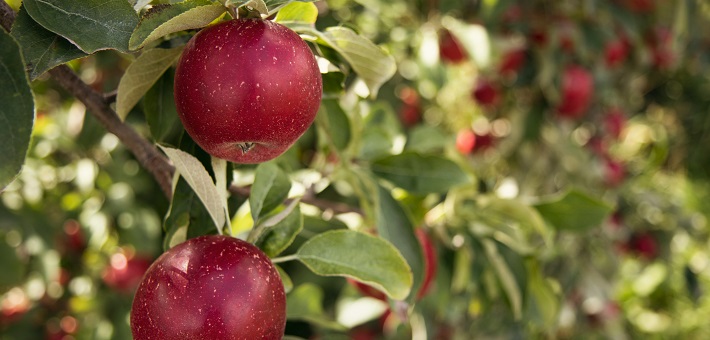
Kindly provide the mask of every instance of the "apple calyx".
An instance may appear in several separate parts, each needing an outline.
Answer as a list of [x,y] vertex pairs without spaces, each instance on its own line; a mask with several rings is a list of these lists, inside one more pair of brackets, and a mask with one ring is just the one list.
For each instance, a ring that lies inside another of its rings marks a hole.
[[241,150],[243,155],[244,154],[245,154],[251,150],[257,144],[253,142],[245,142],[243,143],[237,143],[237,145]]

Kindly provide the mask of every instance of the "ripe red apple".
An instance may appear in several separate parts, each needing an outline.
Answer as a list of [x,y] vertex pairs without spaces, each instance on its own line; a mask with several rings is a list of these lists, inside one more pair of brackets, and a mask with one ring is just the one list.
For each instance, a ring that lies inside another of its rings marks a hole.
[[102,279],[106,285],[117,291],[124,293],[131,293],[137,288],[144,274],[150,266],[152,261],[148,258],[139,256],[135,256],[128,258],[122,252],[111,255],[110,264],[103,272]]
[[514,49],[504,54],[501,60],[499,67],[499,72],[504,75],[509,74],[515,74],[521,69],[524,64],[526,56],[526,53],[524,49]]
[[494,106],[498,102],[499,96],[499,91],[488,79],[484,78],[479,78],[471,94],[474,100],[478,103],[483,106]]
[[620,185],[623,181],[625,177],[625,168],[624,164],[609,157],[605,157],[604,164],[605,168],[605,172],[604,176],[605,182],[608,186],[613,187]]
[[[417,299],[421,299],[429,290],[436,274],[437,266],[437,261],[436,252],[433,241],[427,232],[421,228],[415,229],[415,234],[422,248],[424,259],[424,263],[425,277],[417,293]],[[347,282],[352,285],[363,295],[384,301],[386,300],[386,295],[380,291],[368,285],[348,277]]]
[[629,53],[629,43],[624,39],[616,39],[607,42],[604,49],[605,57],[605,62],[608,68],[613,68],[623,63],[626,59]]
[[414,88],[410,87],[405,87],[399,92],[399,96],[401,99],[403,104],[400,108],[399,113],[400,120],[405,127],[411,127],[417,124],[421,121],[421,109],[420,98],[418,92]]
[[459,152],[464,155],[470,154],[474,149],[476,145],[476,135],[471,129],[465,129],[458,132],[456,139],[456,147]]
[[445,62],[454,64],[463,62],[467,57],[467,55],[457,38],[448,30],[442,29],[439,35],[439,52],[441,60]]
[[604,118],[604,125],[606,130],[609,135],[615,139],[619,138],[626,124],[626,118],[622,110],[618,108],[611,108],[606,114]]
[[654,259],[658,254],[657,243],[654,237],[650,233],[646,232],[638,232],[638,233],[631,235],[628,241],[626,246],[629,251],[633,253],[642,258],[649,260]]
[[651,52],[653,65],[659,69],[667,69],[671,67],[675,60],[675,53],[672,46],[673,40],[672,32],[667,27],[656,27],[647,39]]
[[590,72],[581,66],[574,65],[566,67],[562,76],[561,93],[562,100],[557,109],[559,114],[565,117],[576,118],[583,116],[588,108],[594,93],[594,80]]
[[322,80],[315,58],[308,46],[295,32],[279,24],[267,20],[255,19],[236,19],[211,26],[199,32],[188,43],[177,65],[174,88],[177,111],[187,132],[204,150],[214,156],[238,163],[258,163],[267,161],[284,153],[311,125],[319,107],[322,94]]
[[147,271],[136,293],[131,312],[131,328],[134,339],[281,339],[284,333],[286,318],[286,302],[283,284],[278,273],[268,257],[254,245],[232,237],[211,235],[193,238],[170,249],[160,256]]

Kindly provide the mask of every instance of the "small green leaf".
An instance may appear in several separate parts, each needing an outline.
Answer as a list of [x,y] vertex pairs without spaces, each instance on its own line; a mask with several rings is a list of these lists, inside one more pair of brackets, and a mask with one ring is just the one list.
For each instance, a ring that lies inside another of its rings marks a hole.
[[303,217],[297,204],[286,216],[272,226],[269,227],[260,238],[257,244],[269,257],[274,257],[282,252],[292,243],[303,228]]
[[124,0],[24,0],[23,5],[34,20],[47,29],[64,37],[76,45],[84,52],[91,53],[105,49],[114,49],[124,52],[128,52],[128,42],[131,35],[138,22],[138,16],[128,1]]
[[291,2],[280,9],[274,20],[276,22],[286,25],[289,23],[310,24],[315,24],[318,14],[318,9],[313,3],[301,2]]
[[177,171],[187,182],[190,185],[204,205],[218,230],[221,231],[225,223],[225,210],[222,200],[214,182],[205,168],[199,160],[193,156],[181,150],[163,146],[159,146],[173,162]]
[[118,85],[116,103],[116,111],[120,118],[124,119],[135,105],[155,83],[163,74],[169,68],[170,68],[179,57],[183,47],[177,47],[170,49],[155,49],[147,50],[140,55],[126,70]]
[[528,271],[530,275],[528,282],[528,298],[526,304],[526,319],[534,322],[546,330],[552,330],[556,325],[559,318],[560,306],[560,300],[549,283],[542,274],[543,272],[538,263],[533,263],[528,266]]
[[285,22],[284,24],[297,32],[311,35],[318,38],[317,43],[325,45],[333,49],[341,55],[350,65],[354,71],[364,82],[368,86],[371,97],[376,97],[378,91],[381,86],[395,74],[396,70],[396,65],[394,57],[366,38],[358,34],[354,31],[345,27],[329,27],[323,32],[318,31],[313,28],[311,24],[306,24],[299,22]]
[[259,165],[255,171],[256,175],[252,186],[249,200],[252,217],[256,223],[263,215],[268,213],[282,203],[286,198],[291,187],[291,182],[286,173],[282,170],[273,162],[267,162]]
[[611,207],[602,201],[575,190],[551,199],[545,202],[535,205],[535,207],[545,219],[555,228],[559,230],[578,231],[585,231],[600,226],[612,211]]
[[269,12],[267,6],[263,0],[228,0],[225,2],[225,6],[237,8],[248,7],[259,12],[262,16],[268,16]]
[[183,129],[178,116],[175,104],[173,87],[174,81],[174,72],[166,71],[146,93],[143,99],[143,111],[152,136],[155,142],[166,142],[174,137],[178,136]]
[[224,13],[227,9],[223,5],[207,0],[189,0],[174,4],[155,5],[144,14],[137,26],[130,37],[129,46],[132,51],[143,47],[147,44],[163,37],[169,34],[185,30],[202,28],[206,26]]
[[320,111],[321,113],[316,116],[316,123],[319,128],[319,132],[323,134],[328,141],[338,150],[342,151],[347,147],[351,136],[351,131],[350,122],[348,117],[343,110],[337,100],[333,99],[326,99],[321,102]]
[[377,218],[376,222],[378,234],[383,238],[392,243],[399,251],[406,260],[412,271],[413,277],[413,283],[411,292],[409,298],[413,299],[418,292],[425,275],[424,260],[422,248],[414,232],[414,226],[402,206],[392,196],[389,191],[379,185]]
[[503,250],[511,252],[510,250],[490,239],[483,239],[481,242],[487,258],[490,264],[493,268],[498,278],[511,306],[515,319],[518,320],[522,317],[523,295],[523,291],[527,288],[522,286],[525,281],[521,282],[520,275],[525,275],[524,270],[521,274],[520,270],[514,271],[510,265],[502,252]]
[[30,80],[33,80],[48,70],[56,66],[71,60],[86,56],[86,54],[62,37],[46,29],[32,19],[23,6],[18,13],[15,21],[12,27],[11,35],[15,38],[22,48],[22,52],[24,57]]
[[277,270],[280,277],[284,286],[284,290],[286,294],[290,293],[292,291],[293,287],[293,282],[290,277],[280,266],[276,265],[274,265]]
[[318,234],[303,244],[296,254],[297,258],[316,274],[326,276],[341,276],[350,277],[377,288],[392,298],[398,300],[403,300],[408,296],[413,282],[411,270],[406,261],[392,244],[383,239],[363,233],[349,230],[338,230]]
[[287,299],[286,303],[287,309],[287,320],[300,320],[310,322],[326,328],[338,330],[345,330],[345,327],[334,321],[330,320],[326,317],[322,307],[323,303],[324,294],[321,288],[311,283],[305,283],[297,287],[287,295]]
[[27,75],[24,70],[24,64],[20,47],[12,36],[0,28],[0,104],[0,135],[4,141],[0,145],[0,193],[12,181],[22,168],[29,147],[34,120],[34,100]]
[[373,162],[372,167],[372,171],[381,178],[385,179],[410,192],[418,194],[437,193],[444,193],[448,191],[453,187],[468,182],[469,180],[466,174],[456,163],[441,156],[429,155],[423,155],[412,152],[406,152],[401,154],[389,156],[380,159]]
[[411,151],[423,153],[441,152],[449,142],[450,136],[443,132],[439,127],[426,124],[421,124],[414,127],[409,134],[407,140],[406,149]]

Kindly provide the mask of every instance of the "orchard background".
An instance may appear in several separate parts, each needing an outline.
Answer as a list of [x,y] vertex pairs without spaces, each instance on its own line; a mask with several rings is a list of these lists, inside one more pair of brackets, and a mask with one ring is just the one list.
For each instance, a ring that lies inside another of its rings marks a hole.
[[[0,188],[0,339],[130,339],[129,316],[133,295],[144,271],[161,253],[188,238],[221,232],[254,242],[277,263],[287,294],[287,337],[308,339],[643,338],[710,338],[710,241],[708,233],[710,181],[710,4],[701,0],[514,1],[508,0],[334,0],[310,2],[271,1],[61,0],[1,1],[0,64]],[[187,40],[205,25],[229,18],[224,5],[255,9],[300,33],[317,57],[323,80],[323,97],[316,121],[294,146],[276,160],[258,165],[234,164],[212,159],[184,133],[173,102],[174,64]],[[366,281],[379,290],[354,283]]]

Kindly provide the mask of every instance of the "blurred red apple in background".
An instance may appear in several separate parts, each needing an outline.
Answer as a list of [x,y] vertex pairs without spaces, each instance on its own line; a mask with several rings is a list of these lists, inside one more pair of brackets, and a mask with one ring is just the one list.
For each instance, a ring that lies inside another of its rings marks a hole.
[[447,29],[442,29],[439,34],[439,50],[440,58],[443,62],[448,63],[455,64],[460,63],[467,59],[467,55],[458,39]]
[[474,100],[478,103],[483,106],[491,106],[495,105],[498,101],[499,97],[499,90],[487,79],[482,77],[478,79],[472,92],[472,96]]
[[579,118],[585,114],[591,102],[594,92],[594,80],[589,71],[582,67],[577,65],[573,65],[567,67],[564,71],[561,81],[561,101],[557,109],[558,113],[564,117],[575,118]]

